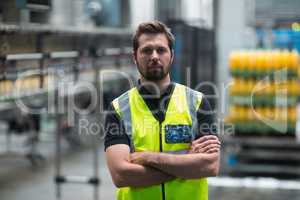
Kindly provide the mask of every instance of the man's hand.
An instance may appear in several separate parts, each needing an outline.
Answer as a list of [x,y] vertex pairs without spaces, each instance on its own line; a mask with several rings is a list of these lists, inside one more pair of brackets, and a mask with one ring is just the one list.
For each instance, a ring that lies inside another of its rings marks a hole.
[[203,136],[196,140],[192,142],[191,147],[189,151],[189,153],[219,153],[220,151],[221,143],[217,137],[213,135],[205,135],[207,136]]

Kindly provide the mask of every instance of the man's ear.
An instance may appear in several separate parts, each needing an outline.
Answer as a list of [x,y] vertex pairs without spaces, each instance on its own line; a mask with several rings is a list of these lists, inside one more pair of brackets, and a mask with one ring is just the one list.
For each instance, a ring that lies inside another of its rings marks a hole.
[[171,58],[170,62],[172,65],[174,58],[174,50],[172,48],[171,53]]
[[137,59],[136,56],[137,56],[135,51],[133,51],[132,54],[132,58],[135,64],[137,64],[136,59]]

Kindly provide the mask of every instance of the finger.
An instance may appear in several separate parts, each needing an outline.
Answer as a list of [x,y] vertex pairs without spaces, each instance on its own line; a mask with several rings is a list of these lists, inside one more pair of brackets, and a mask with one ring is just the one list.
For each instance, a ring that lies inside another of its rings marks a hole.
[[218,140],[207,140],[201,143],[196,143],[191,145],[192,149],[193,147],[202,148],[210,144],[216,144],[221,145],[221,142]]
[[218,138],[216,136],[212,135],[207,135],[203,136],[192,142],[197,143],[201,143],[207,140],[212,139],[210,140],[215,140]]
[[220,146],[216,144],[212,145],[211,145],[204,148],[195,148],[190,150],[192,154],[193,153],[207,153],[209,150],[214,149],[220,149]]
[[130,157],[130,162],[134,163],[137,159],[134,157]]
[[218,144],[210,144],[206,146],[201,148],[197,147],[199,148],[194,148],[193,151],[199,153],[206,153],[208,150],[218,148],[216,149],[220,149],[220,145]]
[[203,148],[211,144],[216,144],[221,145],[220,141],[214,140],[208,140],[206,141],[205,141],[201,143],[192,144],[191,148]]
[[199,152],[199,151],[204,149],[208,146],[213,144],[218,145],[217,143],[206,142],[206,143],[199,144],[192,146],[192,150],[193,149]]
[[208,149],[207,153],[219,153],[220,151],[220,149],[218,148],[214,148],[209,150]]
[[221,146],[217,145],[211,144],[213,145],[210,145],[206,147],[203,149],[205,153],[208,153],[210,150],[215,149],[220,149],[220,147]]
[[192,144],[202,143],[203,142],[207,140],[218,140],[219,141],[218,137],[214,135],[206,135],[204,136],[203,136],[192,142]]
[[133,158],[134,158],[138,155],[135,153],[131,153],[130,155],[130,159]]
[[142,162],[141,158],[133,158],[132,160],[131,158],[131,163],[140,164]]
[[136,162],[140,157],[140,155],[136,153],[132,153],[130,156],[130,161],[132,162]]
[[201,149],[197,149],[195,148],[190,150],[192,151],[190,152],[195,153],[205,153],[204,149],[203,148]]
[[198,145],[203,145],[204,146],[210,144],[217,144],[221,145],[221,144],[219,140],[215,140],[209,139],[211,140],[206,140],[206,141],[202,143],[198,143]]

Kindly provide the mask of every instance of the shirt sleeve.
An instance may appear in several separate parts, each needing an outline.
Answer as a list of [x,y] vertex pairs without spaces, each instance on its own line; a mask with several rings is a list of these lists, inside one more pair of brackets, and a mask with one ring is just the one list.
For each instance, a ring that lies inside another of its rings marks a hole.
[[205,96],[203,96],[201,103],[197,112],[198,128],[199,131],[197,137],[196,135],[196,139],[204,135],[212,134],[217,135],[217,129],[214,116],[214,113],[209,102]]
[[105,139],[104,143],[105,151],[110,146],[117,144],[123,144],[130,145],[129,138],[125,130],[124,125],[115,111],[112,105],[110,103],[108,110],[109,111],[106,115],[105,120]]

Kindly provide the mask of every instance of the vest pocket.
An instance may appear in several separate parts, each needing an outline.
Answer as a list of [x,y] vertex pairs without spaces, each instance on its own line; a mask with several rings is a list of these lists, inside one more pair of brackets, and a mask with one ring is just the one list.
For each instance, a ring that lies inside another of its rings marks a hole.
[[191,135],[191,126],[187,125],[166,125],[165,128],[165,141],[167,144],[184,143],[190,143],[192,138]]

